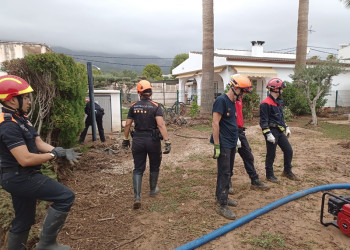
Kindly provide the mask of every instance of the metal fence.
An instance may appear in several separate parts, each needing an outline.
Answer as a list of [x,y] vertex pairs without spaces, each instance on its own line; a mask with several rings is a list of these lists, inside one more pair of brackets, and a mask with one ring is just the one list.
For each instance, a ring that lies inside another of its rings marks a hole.
[[336,108],[339,107],[350,107],[350,90],[338,90],[334,91],[330,91],[326,96],[327,102],[325,106],[326,107]]

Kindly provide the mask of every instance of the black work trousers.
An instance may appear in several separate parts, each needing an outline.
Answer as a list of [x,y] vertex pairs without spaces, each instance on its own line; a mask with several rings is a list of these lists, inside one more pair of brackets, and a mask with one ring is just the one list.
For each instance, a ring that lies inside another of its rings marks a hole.
[[259,178],[258,174],[256,172],[254,165],[254,157],[253,155],[244,131],[243,130],[239,130],[239,139],[241,142],[241,146],[242,147],[238,148],[238,152],[242,159],[243,160],[245,169],[251,180],[251,181],[255,180]]
[[[105,142],[105,139],[103,125],[103,115],[98,112],[96,114],[96,122],[99,134],[99,135],[101,142]],[[87,132],[90,126],[92,126],[92,121],[91,116],[87,116],[85,122],[85,127],[80,136],[79,142],[84,142]]]
[[162,160],[161,143],[159,139],[157,140],[151,136],[145,137],[138,137],[134,136],[132,143],[132,153],[134,161],[134,167],[133,174],[139,175],[143,175],[146,167],[147,155],[149,159],[150,171],[151,173],[155,172],[159,172],[161,161]]
[[4,189],[11,194],[14,209],[15,213],[15,217],[12,222],[12,226],[9,232],[17,234],[29,230],[35,221],[36,206],[37,200],[53,202],[52,206],[55,210],[63,212],[69,212],[75,199],[75,195],[69,188],[53,179],[35,170],[31,171],[26,171],[16,174],[14,172],[2,174],[0,177],[0,183]]
[[220,147],[220,155],[218,159],[217,160],[217,177],[216,194],[216,198],[220,205],[223,206],[227,205],[229,187],[230,177],[231,179],[231,174],[233,171],[234,163],[236,148],[231,148],[233,149]]
[[291,171],[292,166],[291,164],[293,156],[293,150],[285,134],[278,128],[273,127],[269,129],[275,138],[275,144],[272,143],[267,141],[266,136],[265,137],[267,151],[266,158],[265,166],[266,170],[266,175],[269,176],[274,175],[273,166],[274,160],[275,160],[277,144],[280,147],[284,155],[284,171],[288,173],[289,172]]

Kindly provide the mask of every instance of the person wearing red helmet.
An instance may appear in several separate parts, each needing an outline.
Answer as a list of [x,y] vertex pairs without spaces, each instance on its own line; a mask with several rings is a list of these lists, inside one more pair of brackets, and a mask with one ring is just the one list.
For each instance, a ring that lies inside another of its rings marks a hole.
[[279,97],[281,96],[286,85],[280,78],[273,78],[268,81],[266,88],[271,92],[268,97],[260,104],[260,126],[265,137],[267,151],[265,164],[266,172],[266,177],[268,181],[276,183],[279,181],[274,174],[273,165],[276,153],[277,144],[280,147],[284,155],[284,169],[281,175],[295,181],[300,180],[292,171],[292,165],[291,165],[293,154],[293,150],[288,140],[288,138],[291,134],[289,127],[285,123],[283,111],[283,101]]
[[0,116],[0,155],[1,159],[0,176],[0,184],[2,188],[11,194],[15,215],[8,236],[7,248],[10,250],[16,250],[27,249],[26,244],[31,226],[34,225],[37,199],[52,202],[52,204],[49,208],[43,224],[39,242],[35,248],[39,250],[46,249],[70,249],[70,247],[57,244],[56,240],[57,235],[64,223],[75,198],[74,194],[69,188],[49,177],[41,174],[40,169],[42,164],[58,157],[63,157],[69,160],[74,164],[80,156],[72,149],[64,149],[60,147],[54,147],[46,143],[42,140],[26,115],[30,107],[31,103],[29,94],[34,91],[29,84],[22,78],[12,75],[0,76],[0,102],[3,106]]
[[129,110],[124,130],[124,139],[121,146],[127,150],[130,146],[129,134],[132,123],[134,122],[135,126],[135,130],[132,134],[133,139],[132,148],[132,153],[134,161],[133,179],[134,195],[134,199],[133,208],[138,210],[141,206],[141,200],[140,196],[141,192],[142,179],[146,166],[147,156],[148,154],[150,169],[150,176],[149,180],[150,188],[150,196],[153,197],[160,191],[157,185],[159,175],[159,171],[162,158],[161,145],[161,141],[164,137],[165,150],[162,154],[166,154],[170,153],[171,145],[163,117],[163,112],[158,103],[154,102],[149,98],[152,96],[152,87],[149,81],[145,80],[141,80],[137,86],[137,91],[140,96],[140,101],[133,103]]
[[[243,161],[245,169],[251,180],[251,189],[256,190],[269,190],[269,186],[260,181],[259,176],[256,171],[254,165],[254,157],[245,134],[245,130],[243,116],[243,102],[242,100],[245,93],[249,94],[253,91],[251,82],[249,78],[240,74],[236,74],[231,76],[230,84],[240,89],[240,93],[235,103],[237,117],[238,135],[239,144],[237,148],[238,153],[241,157]],[[230,180],[230,185],[229,194],[233,194],[232,182]],[[232,178],[233,173],[231,173]]]

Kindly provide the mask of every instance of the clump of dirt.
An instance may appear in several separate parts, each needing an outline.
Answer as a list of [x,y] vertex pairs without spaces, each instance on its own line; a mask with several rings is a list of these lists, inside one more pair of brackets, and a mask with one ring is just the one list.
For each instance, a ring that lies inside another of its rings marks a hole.
[[350,149],[350,141],[348,142],[343,142],[337,144],[341,146],[344,148]]

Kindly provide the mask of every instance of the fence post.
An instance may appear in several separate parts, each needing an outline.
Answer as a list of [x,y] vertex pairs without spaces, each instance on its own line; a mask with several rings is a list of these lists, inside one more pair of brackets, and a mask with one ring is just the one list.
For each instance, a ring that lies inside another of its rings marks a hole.
[[96,141],[97,140],[96,135],[96,115],[95,110],[94,91],[93,81],[92,68],[92,64],[91,62],[87,62],[88,83],[89,89],[90,108],[91,113],[92,127],[92,141]]
[[178,116],[180,112],[179,109],[179,90],[177,90],[177,101],[176,103],[177,111]]
[[338,104],[337,106],[338,100],[338,90],[336,90],[336,94],[335,103],[335,108],[337,111]]

